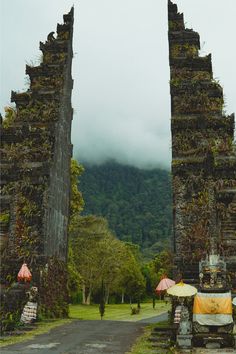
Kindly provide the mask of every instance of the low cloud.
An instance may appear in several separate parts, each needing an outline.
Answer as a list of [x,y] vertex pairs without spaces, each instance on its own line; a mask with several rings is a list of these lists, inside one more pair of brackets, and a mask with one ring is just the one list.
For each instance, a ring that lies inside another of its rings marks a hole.
[[[72,134],[72,141],[74,145],[74,155],[83,161],[98,163],[111,159],[124,163],[141,167],[170,167],[171,153],[169,70],[167,24],[167,0],[118,0],[81,0],[75,4],[73,77],[74,81],[73,98],[74,115]],[[38,3],[31,0],[1,0],[0,24],[1,28],[1,43],[4,50],[1,56],[1,79],[0,98],[1,112],[5,105],[9,104],[11,90],[26,90],[24,73],[26,62],[39,62],[40,54],[38,47],[39,41],[44,41],[50,31],[55,30],[57,22],[61,23],[63,14],[68,11],[73,4],[71,0],[42,0]],[[234,35],[234,28],[236,4],[235,0],[229,0],[222,2],[199,0],[176,0],[180,11],[184,13],[187,26],[199,32],[204,55],[212,52],[214,76],[220,79],[226,97],[227,109],[229,113],[236,111],[235,101],[236,87],[234,83],[236,54]]]

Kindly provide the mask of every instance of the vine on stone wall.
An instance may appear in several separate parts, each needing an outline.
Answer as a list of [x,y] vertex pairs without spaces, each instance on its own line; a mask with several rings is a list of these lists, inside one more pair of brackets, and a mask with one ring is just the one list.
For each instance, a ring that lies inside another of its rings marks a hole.
[[40,289],[39,291],[40,295],[40,311],[42,316],[49,318],[64,317],[68,317],[68,292],[67,285],[68,279],[67,267],[65,262],[61,261],[55,257],[48,258],[48,262],[41,272],[41,276]]
[[203,113],[209,112],[222,113],[223,105],[224,103],[223,98],[215,97],[209,97],[208,93],[201,92],[197,92],[194,94],[186,94],[179,96],[175,96],[173,100],[173,107],[175,114],[183,114],[190,113],[194,114]]
[[208,82],[212,80],[212,75],[208,71],[196,70],[189,70],[185,68],[173,68],[171,71],[171,79],[170,84],[174,84],[174,86],[181,84],[184,81],[189,81],[194,84],[196,83],[203,82]]
[[184,211],[184,217],[186,221],[186,226],[181,235],[181,253],[183,257],[184,262],[188,262],[193,263],[198,262],[208,253],[210,249],[209,228],[209,220],[211,211],[209,205],[209,195],[207,190],[203,190],[205,191],[198,192],[197,196],[193,197],[191,201],[186,203]]
[[182,57],[193,58],[198,56],[198,48],[196,45],[192,45],[187,43],[183,44],[176,44],[171,47],[171,55],[173,58]]
[[28,107],[19,107],[18,110],[19,117],[22,122],[26,121],[31,122],[52,122],[57,120],[58,118],[58,102],[54,101],[44,102],[34,99],[26,106]]

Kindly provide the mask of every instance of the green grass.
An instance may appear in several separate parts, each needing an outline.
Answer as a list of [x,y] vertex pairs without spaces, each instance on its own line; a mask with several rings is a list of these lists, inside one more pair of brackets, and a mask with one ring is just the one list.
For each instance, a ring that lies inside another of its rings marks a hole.
[[138,338],[136,342],[133,346],[131,350],[125,354],[152,354],[156,353],[156,350],[153,349],[150,342],[148,340],[149,336],[150,337],[152,329],[154,326],[155,325],[152,325],[145,327],[143,336],[138,337]]
[[[151,341],[150,343],[149,338],[151,335],[152,329],[157,325],[155,324],[151,324],[153,325],[146,326],[144,330],[144,334],[140,336],[132,347],[130,351],[125,354],[175,354],[179,353],[173,348],[168,350],[169,349],[165,349],[159,348],[161,349],[156,348],[152,348]],[[164,327],[166,323],[167,322],[163,322]],[[162,324],[160,323],[159,322],[158,326]]]
[[[105,310],[105,314],[103,318],[105,320],[130,321],[137,321],[151,317],[153,317],[157,315],[165,312],[169,310],[170,306],[163,301],[158,301],[154,310],[151,303],[141,303],[141,309],[139,314],[131,315],[131,309],[129,304],[120,304],[106,305]],[[99,320],[100,318],[99,310],[98,305],[70,305],[70,317],[74,319],[89,320]],[[136,307],[136,304],[131,306]]]
[[56,320],[47,320],[37,323],[37,328],[33,329],[32,330],[21,335],[15,336],[14,335],[0,339],[0,347],[4,347],[5,346],[22,342],[33,339],[36,335],[43,334],[48,332],[52,329],[59,326],[70,323],[73,320],[69,319],[58,319]]

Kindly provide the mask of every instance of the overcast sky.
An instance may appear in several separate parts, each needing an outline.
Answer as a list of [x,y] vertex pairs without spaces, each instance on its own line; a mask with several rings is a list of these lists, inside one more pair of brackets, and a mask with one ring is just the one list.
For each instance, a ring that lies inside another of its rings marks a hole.
[[[72,134],[72,141],[74,145],[74,156],[83,161],[88,160],[96,163],[112,158],[118,161],[141,167],[162,166],[169,168],[171,155],[169,75],[167,26],[167,0],[37,0],[0,0],[0,58],[1,62],[0,79],[0,106],[3,113],[3,107],[9,104],[11,90],[26,90],[25,64],[34,62],[37,66],[40,60],[39,41],[45,41],[48,33],[56,29],[56,23],[63,23],[63,14],[68,12],[74,3],[75,9],[73,77],[74,81],[73,99],[74,115]],[[199,32],[201,39],[203,56],[212,52],[214,76],[219,79],[224,89],[227,113],[236,112],[236,65],[235,22],[236,0],[176,0],[180,12],[184,12],[186,26]]]

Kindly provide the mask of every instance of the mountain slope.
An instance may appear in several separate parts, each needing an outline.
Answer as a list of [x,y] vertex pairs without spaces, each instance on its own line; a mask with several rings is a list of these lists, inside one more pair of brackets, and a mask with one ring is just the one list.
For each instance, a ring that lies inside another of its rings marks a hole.
[[80,182],[80,189],[83,195],[85,202],[84,214],[92,214],[104,216],[108,219],[110,227],[115,233],[119,239],[132,242],[140,245],[142,249],[164,241],[170,238],[172,225],[171,197],[171,182],[169,172],[161,169],[149,170],[143,170],[133,167],[121,165],[113,162],[110,162],[105,164],[97,166],[84,165],[85,171],[81,177]]

